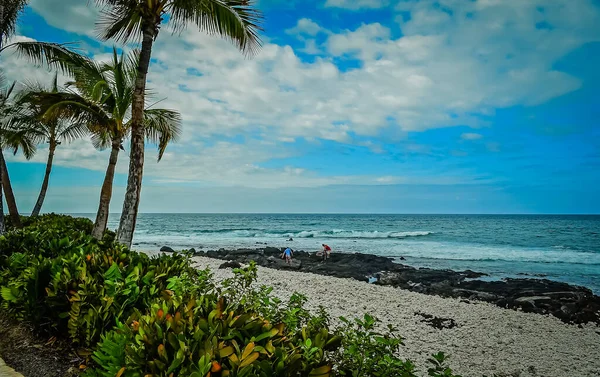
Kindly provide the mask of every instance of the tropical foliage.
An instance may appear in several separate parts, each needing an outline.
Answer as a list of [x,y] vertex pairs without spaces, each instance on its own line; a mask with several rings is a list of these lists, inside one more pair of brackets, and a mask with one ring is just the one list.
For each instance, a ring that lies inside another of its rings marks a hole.
[[200,30],[213,35],[218,35],[231,41],[243,52],[249,54],[256,52],[260,45],[259,37],[261,14],[253,5],[252,0],[216,0],[194,1],[168,0],[143,0],[139,1],[123,0],[96,0],[97,4],[102,7],[102,16],[99,23],[103,39],[113,39],[124,42],[141,40],[141,49],[137,67],[137,74],[133,96],[131,135],[131,148],[128,183],[118,233],[118,240],[125,245],[131,246],[139,206],[144,162],[144,123],[143,118],[147,76],[154,42],[158,36],[162,23],[168,23],[175,31],[182,31],[189,23],[194,24]]
[[[401,340],[392,329],[379,332],[376,319],[368,315],[354,321],[343,319],[345,326],[332,329],[329,316],[323,308],[313,314],[304,308],[306,297],[294,293],[286,303],[271,296],[272,287],[255,286],[257,271],[255,264],[234,271],[233,277],[217,285],[209,270],[196,270],[186,253],[151,257],[131,251],[114,241],[114,234],[108,232],[102,242],[91,237],[92,221],[56,215],[45,215],[34,218],[24,218],[25,229],[12,229],[0,239],[0,304],[3,310],[18,319],[27,321],[49,335],[70,339],[86,362],[80,366],[87,377],[140,376],[314,376],[416,376],[417,366],[397,356]],[[436,354],[431,359],[430,376],[454,376],[446,366],[445,354]]]
[[[28,45],[19,46],[22,52],[29,54],[34,60],[41,63],[50,59],[52,65],[60,67],[72,77],[64,89],[49,91],[31,91],[24,95],[21,102],[34,109],[35,117],[46,122],[63,122],[71,125],[73,129],[84,129],[92,133],[92,142],[97,149],[111,148],[109,162],[101,192],[99,207],[93,232],[94,237],[101,239],[107,225],[114,175],[119,153],[123,148],[122,143],[131,133],[131,110],[136,73],[136,66],[139,54],[135,51],[127,55],[123,54],[119,55],[114,47],[111,62],[100,63],[62,47],[45,43],[37,43]],[[181,119],[180,114],[172,110],[146,107],[144,113],[144,126],[146,137],[149,141],[158,145],[158,160],[160,161],[168,144],[179,137]],[[32,215],[39,214],[35,210]]]

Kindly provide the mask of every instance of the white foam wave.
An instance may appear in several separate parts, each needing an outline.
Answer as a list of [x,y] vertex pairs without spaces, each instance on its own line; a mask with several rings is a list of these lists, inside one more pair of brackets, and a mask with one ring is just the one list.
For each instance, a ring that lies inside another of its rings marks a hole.
[[288,236],[300,238],[330,238],[369,239],[403,238],[425,236],[433,234],[435,232],[423,231],[395,232],[365,231],[356,231],[336,230],[338,229],[330,231],[304,231],[296,233],[290,233]]
[[396,253],[401,256],[428,259],[437,259],[463,261],[517,262],[548,263],[584,264],[587,265],[600,265],[600,253],[578,251],[566,248],[521,248],[502,246],[493,246],[466,244],[457,244],[437,242],[420,242],[418,243],[405,243],[401,245],[392,246]]
[[[383,232],[379,231],[350,231],[341,229],[325,230],[284,231],[272,231],[256,229],[232,229],[228,230],[204,231],[197,233],[196,232],[171,234],[174,236],[184,238],[194,237],[199,239],[232,238],[267,238],[278,239],[286,237],[299,238],[315,238],[356,239],[400,239],[412,237],[420,237],[434,234],[434,232],[424,231],[408,231],[404,232],[392,231]],[[141,230],[136,233],[137,236],[146,240],[156,237],[164,238],[172,235],[166,233],[159,235],[153,235]]]

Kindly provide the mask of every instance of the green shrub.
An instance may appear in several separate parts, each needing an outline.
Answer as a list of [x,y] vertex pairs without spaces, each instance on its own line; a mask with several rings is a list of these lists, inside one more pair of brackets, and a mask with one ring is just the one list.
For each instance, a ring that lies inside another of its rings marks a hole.
[[[0,280],[2,299],[1,307],[19,319],[27,321],[50,333],[67,335],[79,347],[93,347],[103,333],[111,329],[120,321],[126,320],[136,308],[141,309],[146,308],[168,288],[170,278],[183,274],[190,277],[190,284],[194,284],[199,272],[191,267],[188,256],[178,254],[150,258],[146,255],[131,251],[110,241],[98,242],[86,233],[90,223],[87,219],[70,221],[68,217],[49,215],[39,217],[37,222],[19,230],[12,231],[0,239],[0,245],[11,245],[10,252],[5,253],[0,271]],[[33,239],[39,247],[32,247]],[[76,240],[70,238],[64,234],[71,234]],[[54,236],[66,236],[61,239]]]
[[38,255],[52,258],[78,248],[85,247],[90,244],[97,244],[98,242],[89,236],[93,226],[91,220],[84,218],[75,218],[64,215],[49,214],[35,217],[22,217],[24,227],[20,229],[12,229],[4,235],[0,236],[0,266],[2,266],[5,258],[16,252]]
[[104,337],[93,357],[100,368],[88,372],[89,376],[111,377],[122,370],[122,376],[167,376],[174,375],[203,377],[208,375],[223,376],[329,376],[332,368],[326,356],[328,352],[337,348],[342,341],[324,328],[311,332],[307,326],[300,331],[286,327],[284,323],[273,324],[256,313],[243,309],[245,304],[243,299],[248,292],[240,292],[240,296],[228,295],[228,299],[221,295],[224,291],[230,293],[229,288],[252,283],[243,278],[253,274],[254,266],[239,271],[235,278],[227,282],[223,289],[207,282],[208,290],[198,296],[190,290],[180,296],[175,293],[152,305],[150,311],[144,314],[138,311],[128,320],[128,326],[121,326]]
[[[61,230],[75,230],[90,234],[93,227],[93,223],[90,219],[59,214],[51,213],[38,216],[20,216],[23,228],[29,228],[29,229],[45,227],[46,228],[53,228]],[[17,230],[12,225],[9,215],[5,218],[7,231]]]
[[[415,376],[416,366],[409,360],[402,360],[394,355],[398,354],[403,343],[402,338],[396,334],[397,330],[390,325],[385,333],[376,329],[379,320],[365,313],[364,318],[351,321],[343,317],[340,318],[344,325],[336,333],[342,340],[341,350],[334,355],[335,362],[339,367],[339,375],[356,377],[361,376],[394,376],[411,377]],[[442,353],[434,354],[429,361],[432,367],[428,369],[428,375],[434,377],[461,377],[453,374],[451,369],[446,366],[447,357]]]
[[[120,246],[100,252],[98,248],[91,247],[67,254],[52,260],[49,265],[39,264],[32,268],[25,268],[20,276],[12,280],[2,291],[4,300],[3,307],[14,313],[19,317],[39,325],[46,323],[56,332],[66,331],[73,342],[79,346],[92,347],[100,339],[100,335],[115,326],[117,322],[126,320],[136,308],[146,308],[167,289],[169,276],[182,273],[195,274],[194,270],[190,269],[186,257],[181,255],[151,258],[145,255],[131,252]],[[18,290],[19,286],[24,287],[35,286],[35,290],[31,292],[27,289]],[[13,296],[3,295],[9,289]],[[39,279],[43,272],[44,280]]]

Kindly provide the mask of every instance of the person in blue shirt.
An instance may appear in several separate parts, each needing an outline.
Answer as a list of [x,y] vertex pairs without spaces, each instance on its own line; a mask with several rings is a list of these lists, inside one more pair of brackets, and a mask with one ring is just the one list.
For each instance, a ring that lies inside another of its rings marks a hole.
[[285,249],[282,255],[282,259],[284,259],[285,257],[286,263],[291,264],[293,254],[293,250],[288,247],[288,248]]

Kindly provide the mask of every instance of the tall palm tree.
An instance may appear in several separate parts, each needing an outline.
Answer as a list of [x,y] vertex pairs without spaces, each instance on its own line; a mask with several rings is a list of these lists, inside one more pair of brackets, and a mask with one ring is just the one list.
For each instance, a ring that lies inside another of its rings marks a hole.
[[60,94],[61,90],[58,84],[58,75],[55,75],[50,88],[48,89],[43,88],[38,85],[30,86],[18,101],[22,114],[13,121],[16,125],[31,141],[37,145],[44,143],[48,143],[48,155],[44,177],[38,198],[32,211],[31,216],[38,216],[41,210],[47,191],[54,157],[56,148],[64,142],[68,143],[80,138],[85,137],[89,132],[88,127],[84,124],[71,122],[67,119],[44,117],[39,117],[39,108],[33,103],[26,101],[29,97],[29,93],[37,93]]
[[[107,225],[115,170],[123,140],[129,136],[131,131],[131,109],[139,54],[135,52],[128,55],[123,54],[119,57],[114,48],[112,62],[101,64],[81,56],[74,59],[62,60],[74,79],[66,84],[66,90],[50,92],[31,92],[22,100],[40,107],[39,112],[43,119],[52,120],[63,119],[75,124],[83,125],[92,132],[92,140],[95,147],[99,149],[111,148],[109,162],[101,190],[99,206],[92,234],[96,239],[101,239]],[[181,119],[179,113],[171,110],[146,108],[144,112],[144,124],[145,136],[149,141],[157,144],[159,151],[158,160],[160,161],[168,143],[176,139],[180,133]]]
[[171,24],[176,31],[181,31],[190,23],[195,24],[200,30],[213,35],[219,35],[233,42],[239,49],[248,54],[253,54],[260,46],[259,34],[260,29],[261,13],[252,7],[252,0],[94,0],[97,4],[103,7],[102,12],[103,16],[99,23],[102,30],[101,37],[106,40],[113,38],[123,42],[141,39],[141,49],[139,61],[137,65],[137,75],[133,95],[131,127],[131,146],[128,183],[118,231],[118,241],[130,247],[135,229],[139,205],[143,173],[145,132],[144,127],[144,110],[147,74],[150,62],[153,44],[157,37],[163,22]]
[[7,168],[4,157],[4,148],[12,149],[15,154],[20,147],[27,159],[31,158],[35,152],[35,144],[27,137],[28,135],[20,131],[15,130],[12,126],[12,120],[19,111],[17,106],[13,100],[13,93],[16,83],[7,85],[5,78],[0,73],[0,223],[0,234],[4,232],[4,216],[2,198],[2,191],[6,192],[6,199],[13,226],[17,227],[21,226],[20,218],[12,190]]

